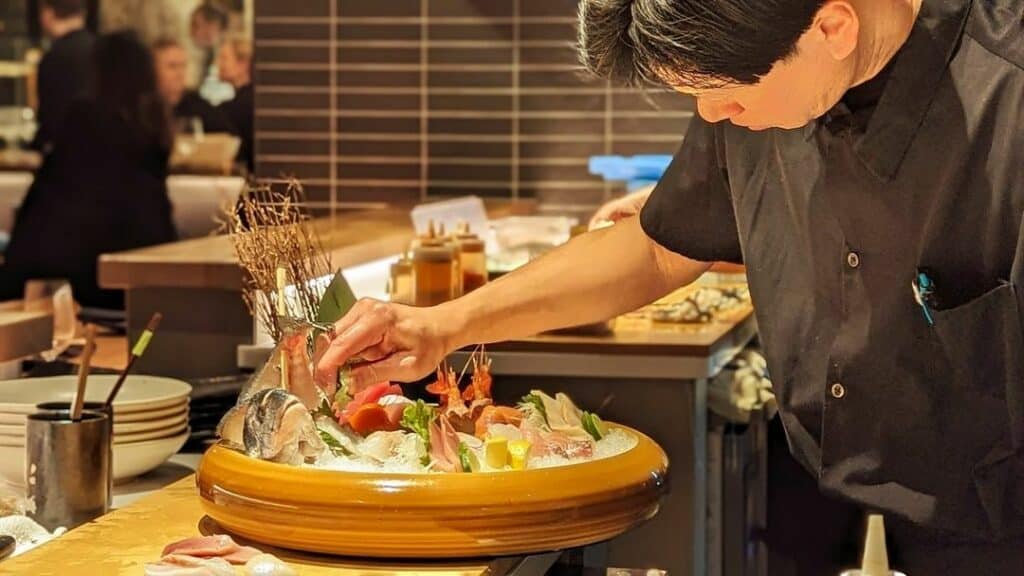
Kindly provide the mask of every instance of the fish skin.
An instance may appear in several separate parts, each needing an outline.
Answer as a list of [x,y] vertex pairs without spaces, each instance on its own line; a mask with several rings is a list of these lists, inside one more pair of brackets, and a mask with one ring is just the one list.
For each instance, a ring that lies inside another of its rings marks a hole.
[[288,405],[299,401],[282,389],[275,388],[260,391],[247,400],[248,406],[245,417],[245,422],[243,434],[244,446],[247,454],[251,457],[263,459],[273,459],[281,448],[273,446],[274,441],[278,436],[282,417]]
[[215,432],[217,437],[230,446],[237,449],[244,448],[244,436],[245,417],[248,406],[245,402],[234,406],[226,412],[218,424]]
[[294,465],[315,457],[327,449],[316,429],[312,415],[299,399],[282,389],[269,389],[258,392],[248,400],[243,433],[244,452],[251,457]]

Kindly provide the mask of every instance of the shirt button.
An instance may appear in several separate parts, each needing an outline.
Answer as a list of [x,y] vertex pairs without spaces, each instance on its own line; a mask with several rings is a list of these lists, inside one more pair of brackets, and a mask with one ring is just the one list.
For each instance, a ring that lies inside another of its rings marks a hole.
[[839,383],[834,383],[831,387],[831,393],[834,398],[839,399],[843,398],[845,395],[845,389],[843,385]]
[[860,264],[860,260],[859,255],[855,252],[850,251],[847,255],[847,259],[846,260],[849,267],[854,269],[858,268]]

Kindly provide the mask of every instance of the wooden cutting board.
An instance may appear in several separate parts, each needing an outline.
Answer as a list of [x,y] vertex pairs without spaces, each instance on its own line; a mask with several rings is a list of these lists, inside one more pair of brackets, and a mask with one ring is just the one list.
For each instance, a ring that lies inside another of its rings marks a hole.
[[[71,574],[101,574],[105,576],[124,575],[139,576],[144,573],[144,564],[158,560],[165,545],[178,540],[207,533],[217,526],[204,518],[196,492],[194,476],[189,476],[135,503],[78,528],[42,546],[15,558],[0,562],[0,574],[30,574],[34,576],[63,576]],[[363,561],[297,553],[256,545],[261,550],[274,554],[287,562],[302,576],[336,575],[345,576],[370,576],[389,574],[427,574],[431,576],[479,576],[504,573],[503,561],[428,562],[395,562]]]

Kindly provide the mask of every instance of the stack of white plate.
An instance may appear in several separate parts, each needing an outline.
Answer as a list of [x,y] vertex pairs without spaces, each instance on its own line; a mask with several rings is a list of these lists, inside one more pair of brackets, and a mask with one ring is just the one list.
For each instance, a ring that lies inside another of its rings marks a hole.
[[[180,450],[189,437],[189,396],[192,386],[179,380],[147,376],[129,376],[114,403],[113,444],[113,474],[115,482],[123,482],[154,469]],[[9,483],[23,485],[25,473],[25,423],[27,415],[36,412],[36,405],[46,402],[69,402],[73,400],[77,380],[75,376],[51,377],[0,381],[0,476]],[[118,377],[114,375],[93,375],[88,378],[86,401],[104,402]]]

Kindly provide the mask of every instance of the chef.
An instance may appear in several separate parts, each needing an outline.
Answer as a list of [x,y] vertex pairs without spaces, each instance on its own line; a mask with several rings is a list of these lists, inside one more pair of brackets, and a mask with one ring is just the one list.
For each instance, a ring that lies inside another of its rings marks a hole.
[[762,340],[791,451],[824,493],[887,516],[895,565],[911,575],[999,575],[1024,574],[1024,332],[1022,328],[1024,253],[1024,0],[718,0],[580,0],[581,60],[596,74],[620,83],[658,83],[695,97],[698,113],[668,170],[637,217],[580,237],[519,271],[453,302],[423,309],[363,300],[337,324],[337,335],[320,363],[320,378],[329,378],[341,363],[357,354],[374,362],[351,371],[356,384],[387,379],[411,380],[424,376],[452,350],[472,344],[527,336],[545,330],[604,319],[639,307],[698,278],[713,261],[745,262]]

